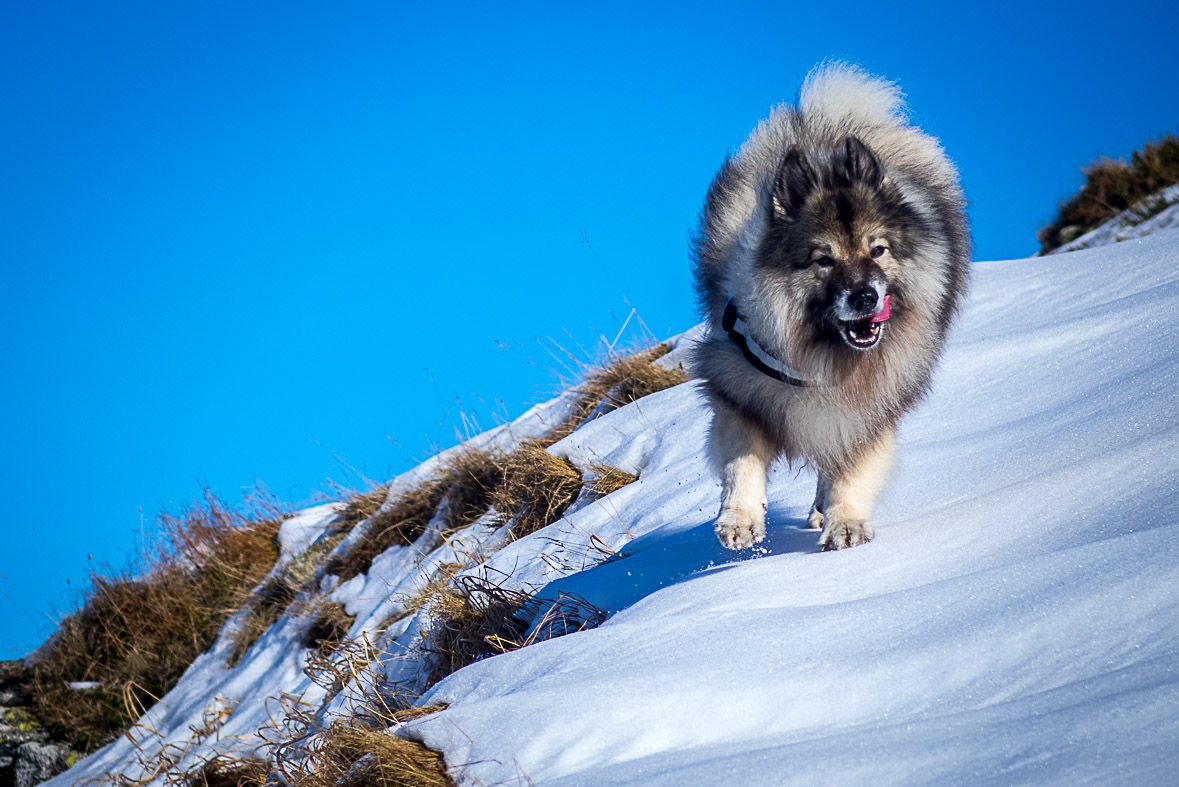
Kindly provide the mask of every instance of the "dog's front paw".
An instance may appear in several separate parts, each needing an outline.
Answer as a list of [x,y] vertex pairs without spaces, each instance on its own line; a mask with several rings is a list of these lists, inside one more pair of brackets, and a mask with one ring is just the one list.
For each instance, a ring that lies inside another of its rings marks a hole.
[[837,550],[866,543],[872,540],[874,536],[874,531],[866,520],[847,520],[835,521],[828,515],[825,527],[819,542],[823,551]]
[[824,524],[824,514],[817,509],[812,508],[807,520],[806,527],[809,529],[819,530],[823,528]]
[[715,531],[720,541],[726,548],[736,550],[748,548],[764,539],[765,535],[764,517],[759,517],[737,509],[724,509],[715,523]]

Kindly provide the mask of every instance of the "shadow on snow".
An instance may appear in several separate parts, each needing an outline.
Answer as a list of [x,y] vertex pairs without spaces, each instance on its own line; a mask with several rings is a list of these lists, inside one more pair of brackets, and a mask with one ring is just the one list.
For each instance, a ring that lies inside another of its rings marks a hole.
[[539,597],[556,598],[559,593],[574,593],[611,616],[663,588],[690,581],[695,577],[730,569],[745,561],[789,553],[815,553],[819,551],[819,530],[805,529],[805,517],[779,515],[771,509],[767,517],[767,538],[750,550],[733,551],[722,546],[713,531],[712,520],[668,534],[664,528],[658,528],[635,539],[615,556],[596,566],[552,582],[539,591]]

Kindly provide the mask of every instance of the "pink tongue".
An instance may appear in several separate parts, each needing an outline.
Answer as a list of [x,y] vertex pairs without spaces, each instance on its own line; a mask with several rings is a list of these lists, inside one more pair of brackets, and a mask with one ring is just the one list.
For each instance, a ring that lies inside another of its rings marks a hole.
[[873,315],[869,320],[869,322],[874,323],[882,322],[888,320],[890,316],[890,300],[888,295],[885,295],[881,311]]

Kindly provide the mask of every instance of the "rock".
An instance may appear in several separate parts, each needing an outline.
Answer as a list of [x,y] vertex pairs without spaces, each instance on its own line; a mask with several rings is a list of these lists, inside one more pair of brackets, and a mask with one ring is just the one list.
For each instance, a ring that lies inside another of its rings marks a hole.
[[50,733],[37,723],[31,713],[32,696],[28,689],[25,667],[21,662],[0,662],[0,787],[29,787],[41,783],[64,770],[80,757],[65,743],[49,743]]
[[32,787],[45,781],[69,767],[73,759],[69,748],[59,744],[44,744],[33,742],[29,742],[18,745],[13,771],[13,787]]
[[8,787],[13,784],[13,771],[17,758],[18,750],[21,745],[31,742],[41,743],[48,738],[48,734],[42,729],[34,724],[23,708],[0,707],[0,787]]
[[31,697],[26,686],[24,672],[21,662],[13,661],[0,662],[0,706],[10,707],[28,705],[31,701]]

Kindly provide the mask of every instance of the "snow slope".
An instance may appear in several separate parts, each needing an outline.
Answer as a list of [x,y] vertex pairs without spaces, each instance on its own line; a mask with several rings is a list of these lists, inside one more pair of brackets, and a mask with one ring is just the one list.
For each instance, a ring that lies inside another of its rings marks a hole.
[[[772,474],[767,542],[744,554],[724,551],[711,532],[720,489],[703,451],[708,414],[694,383],[683,384],[592,421],[552,448],[583,468],[600,461],[640,473],[639,481],[601,500],[580,504],[556,525],[499,549],[479,571],[503,572],[512,586],[578,593],[611,614],[602,626],[477,662],[442,681],[422,701],[450,703],[448,710],[405,724],[403,730],[443,752],[459,784],[539,785],[1168,783],[1179,774],[1179,342],[1179,229],[1107,246],[1035,259],[974,264],[973,292],[954,332],[930,398],[901,424],[898,468],[875,513],[876,541],[854,549],[820,554],[817,533],[801,529],[813,491],[813,473],[779,468]],[[238,702],[217,746],[251,735],[266,721],[267,698],[289,691],[316,705],[323,695],[300,671],[308,652],[298,646],[306,620],[283,618],[234,669],[224,669],[229,630],[144,720],[162,735],[140,745],[185,741],[214,696]],[[377,628],[436,562],[454,560],[455,550],[502,537],[479,522],[452,544],[391,548],[366,576],[322,588],[359,616],[351,634]],[[566,405],[561,398],[478,440],[508,445],[552,422]],[[134,751],[123,738],[51,782],[62,785],[121,766]],[[284,545],[295,554],[321,533],[334,511],[320,506],[284,526]],[[422,624],[412,615],[390,634],[410,645]],[[391,661],[390,677],[413,681],[420,664]],[[622,549],[619,558],[600,563],[609,549]],[[393,483],[410,483],[425,467]]]

